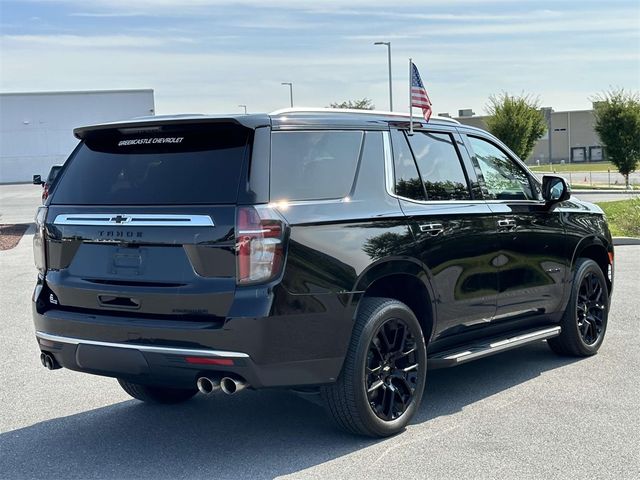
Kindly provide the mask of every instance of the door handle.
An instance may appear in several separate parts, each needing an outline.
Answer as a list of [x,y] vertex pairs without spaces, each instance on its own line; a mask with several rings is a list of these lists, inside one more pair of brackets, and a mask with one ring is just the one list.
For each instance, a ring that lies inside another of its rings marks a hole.
[[515,229],[517,225],[517,224],[516,220],[512,219],[501,219],[497,221],[497,223],[498,227],[502,229],[506,229],[508,230]]
[[419,225],[420,232],[425,233],[431,236],[436,236],[443,232],[444,228],[442,224],[440,223],[429,223],[427,224],[423,224]]

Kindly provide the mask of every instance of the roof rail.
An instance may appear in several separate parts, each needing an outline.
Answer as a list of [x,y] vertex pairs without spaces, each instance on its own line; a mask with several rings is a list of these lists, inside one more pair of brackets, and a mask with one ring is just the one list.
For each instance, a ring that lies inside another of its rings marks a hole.
[[[289,108],[283,108],[269,113],[270,116],[275,116],[296,113],[341,113],[362,114],[366,114],[386,116],[404,117],[408,118],[410,117],[409,113],[372,110],[354,109],[332,108],[306,107],[293,107]],[[457,124],[461,123],[454,118],[437,116],[432,116],[431,119]],[[420,117],[413,116],[419,122]]]

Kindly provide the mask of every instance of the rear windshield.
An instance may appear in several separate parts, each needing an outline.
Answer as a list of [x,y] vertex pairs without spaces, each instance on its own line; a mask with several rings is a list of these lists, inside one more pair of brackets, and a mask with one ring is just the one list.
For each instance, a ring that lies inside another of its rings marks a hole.
[[249,130],[233,125],[212,125],[187,127],[157,127],[145,130],[110,130],[103,132],[96,132],[84,141],[69,161],[56,186],[52,200],[54,204],[103,205],[192,204],[233,203],[237,200],[238,190],[243,162],[249,141]]

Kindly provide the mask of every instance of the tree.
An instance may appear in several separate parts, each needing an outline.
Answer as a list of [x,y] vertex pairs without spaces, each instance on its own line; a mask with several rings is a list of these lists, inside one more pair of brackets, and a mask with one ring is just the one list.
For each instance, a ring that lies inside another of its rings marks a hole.
[[353,109],[370,110],[374,110],[375,106],[369,98],[363,97],[365,98],[360,99],[343,101],[339,103],[335,102],[330,104],[330,108]]
[[633,172],[638,168],[640,160],[640,94],[632,92],[627,92],[622,89],[613,89],[593,97],[595,121],[595,130],[598,134],[603,145],[608,158],[625,178],[626,187],[629,188],[629,174]]
[[504,143],[524,161],[531,153],[536,143],[546,131],[546,121],[540,109],[538,100],[528,95],[512,96],[506,93],[489,97],[489,104],[486,108],[490,116],[487,120],[487,124],[489,131]]

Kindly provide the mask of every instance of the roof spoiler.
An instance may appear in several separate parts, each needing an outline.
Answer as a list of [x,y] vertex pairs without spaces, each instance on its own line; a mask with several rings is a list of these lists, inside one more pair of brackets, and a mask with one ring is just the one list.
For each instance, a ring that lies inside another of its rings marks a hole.
[[73,130],[74,136],[79,139],[84,139],[89,133],[99,131],[119,129],[129,129],[158,127],[172,125],[191,124],[204,125],[202,124],[233,123],[251,129],[255,129],[261,127],[270,125],[271,121],[269,116],[265,114],[259,114],[257,115],[247,115],[215,116],[195,115],[148,117],[123,121],[114,122],[78,127]]

